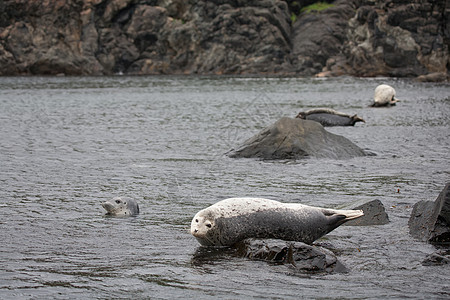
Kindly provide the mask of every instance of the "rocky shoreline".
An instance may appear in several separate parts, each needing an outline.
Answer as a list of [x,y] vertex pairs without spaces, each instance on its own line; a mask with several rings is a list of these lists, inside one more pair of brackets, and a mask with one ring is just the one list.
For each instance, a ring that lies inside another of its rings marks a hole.
[[147,74],[226,74],[241,75],[260,74],[302,76],[337,76],[344,75],[369,77],[376,76],[419,77],[423,81],[447,81],[450,67],[450,29],[448,25],[450,10],[445,1],[417,0],[408,1],[334,0],[323,10],[300,11],[316,1],[241,0],[199,1],[169,0],[51,0],[41,1],[5,0],[0,2],[0,75],[101,75],[124,74],[142,75]]

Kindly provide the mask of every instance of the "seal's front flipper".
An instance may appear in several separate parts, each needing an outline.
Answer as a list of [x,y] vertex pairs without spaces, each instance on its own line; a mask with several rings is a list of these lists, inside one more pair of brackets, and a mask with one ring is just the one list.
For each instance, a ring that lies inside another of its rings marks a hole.
[[364,215],[363,211],[361,210],[325,210],[324,213],[328,221],[328,232],[329,232],[346,222],[350,220],[358,218]]

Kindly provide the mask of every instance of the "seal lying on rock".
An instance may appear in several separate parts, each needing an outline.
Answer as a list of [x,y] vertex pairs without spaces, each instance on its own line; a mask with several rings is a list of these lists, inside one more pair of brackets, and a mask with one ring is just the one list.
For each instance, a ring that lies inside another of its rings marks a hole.
[[377,86],[375,90],[374,97],[374,102],[371,107],[392,106],[397,104],[395,103],[400,101],[401,100],[395,98],[396,93],[394,88],[390,86],[385,84],[380,84],[382,85]]
[[328,233],[347,221],[360,217],[364,215],[361,210],[339,210],[327,209],[292,203],[283,203],[272,200],[260,198],[230,198],[221,201],[209,207],[198,212],[194,217],[191,223],[191,233],[203,246],[230,246],[247,238],[270,238],[310,243]]
[[130,216],[137,215],[139,212],[139,207],[136,201],[132,199],[126,198],[117,197],[107,201],[100,203],[107,212],[107,215],[120,216]]
[[322,124],[322,126],[354,126],[356,122],[365,122],[365,120],[355,114],[355,115],[351,116],[347,114],[331,109],[327,108],[318,108],[316,109],[312,109],[304,112],[300,112],[296,117],[297,118],[316,121]]

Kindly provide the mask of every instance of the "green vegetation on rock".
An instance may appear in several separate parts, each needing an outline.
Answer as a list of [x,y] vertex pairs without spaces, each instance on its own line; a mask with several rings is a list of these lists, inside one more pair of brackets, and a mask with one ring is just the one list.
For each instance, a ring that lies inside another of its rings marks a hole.
[[295,23],[297,19],[297,14],[296,16],[293,12],[291,15],[291,22],[294,23]]
[[316,3],[309,5],[301,9],[301,13],[310,13],[319,12],[324,10],[335,6],[336,5],[324,2],[316,2]]

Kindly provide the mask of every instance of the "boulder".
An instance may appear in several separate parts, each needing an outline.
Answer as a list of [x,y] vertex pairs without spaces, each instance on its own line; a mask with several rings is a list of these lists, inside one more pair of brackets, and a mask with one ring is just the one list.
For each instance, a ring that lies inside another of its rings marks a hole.
[[322,247],[312,245],[308,245],[302,242],[286,241],[275,239],[247,239],[238,243],[234,246],[237,250],[236,255],[256,260],[262,260],[277,263],[288,264],[299,270],[311,272],[348,272],[347,268],[337,259],[333,252]]
[[450,245],[450,183],[447,184],[434,202],[430,201],[419,201],[414,206],[408,223],[410,234],[417,239],[435,244]]
[[274,159],[299,159],[308,157],[342,159],[350,158],[365,155],[364,151],[346,138],[326,131],[318,122],[294,118],[283,117],[271,126],[267,127],[235,149],[230,150],[227,155],[233,158],[255,158],[271,160]]
[[346,207],[343,207],[343,209],[348,209],[363,210],[364,216],[357,219],[351,220],[342,225],[349,226],[363,226],[380,225],[384,225],[389,223],[389,219],[384,207],[381,201],[377,199],[361,204],[358,202]]

